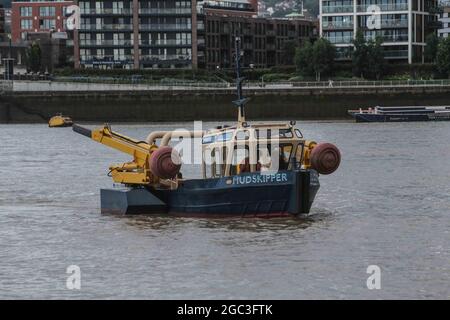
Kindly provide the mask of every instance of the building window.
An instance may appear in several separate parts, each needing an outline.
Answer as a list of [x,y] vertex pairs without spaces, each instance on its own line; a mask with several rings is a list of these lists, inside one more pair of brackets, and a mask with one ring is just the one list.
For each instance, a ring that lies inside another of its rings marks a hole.
[[32,29],[32,20],[30,19],[22,19],[21,22],[21,29],[26,30]]
[[20,15],[23,17],[31,17],[32,15],[32,7],[20,7]]
[[40,19],[40,29],[51,29],[55,28],[55,19]]
[[55,16],[55,7],[44,6],[39,8],[39,15],[44,17],[51,16]]

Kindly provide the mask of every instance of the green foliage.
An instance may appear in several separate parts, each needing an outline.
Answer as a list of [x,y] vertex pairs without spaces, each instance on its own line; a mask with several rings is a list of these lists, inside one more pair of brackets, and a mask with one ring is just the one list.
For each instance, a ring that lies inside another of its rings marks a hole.
[[297,48],[294,61],[300,74],[303,76],[310,76],[314,75],[319,82],[322,75],[327,74],[329,75],[333,72],[334,62],[336,51],[335,47],[327,40],[323,38],[320,38],[312,44],[308,41],[305,41],[301,48]]
[[313,53],[313,47],[310,41],[306,40],[300,48],[296,48],[296,54],[295,52],[294,62],[297,67],[298,72],[302,75],[305,76],[310,76],[314,74],[314,71],[312,63],[311,64]]
[[312,62],[314,71],[316,75],[316,78],[319,82],[322,74],[331,74],[333,71],[333,67],[334,61],[336,54],[336,50],[334,46],[327,40],[323,38],[319,38],[314,44],[312,48]]
[[32,43],[30,47],[26,50],[26,57],[25,55],[26,61],[27,69],[31,71],[36,73],[40,71],[42,67],[41,62],[41,49],[38,43]]
[[295,55],[297,47],[297,45],[296,41],[286,41],[283,46],[283,55],[282,60],[283,65],[293,65],[294,63]]
[[426,39],[426,45],[424,54],[425,56],[425,61],[430,62],[436,62],[436,58],[438,49],[439,41],[439,37],[434,32],[430,34],[429,34]]
[[293,75],[281,73],[268,73],[263,76],[264,83],[265,82],[270,82],[285,81],[289,80],[292,76]]
[[446,37],[448,38],[443,38],[439,43],[437,51],[436,62],[438,71],[444,75],[445,75],[450,78],[450,37]]
[[354,75],[363,78],[367,59],[367,47],[365,39],[362,31],[358,30],[353,41],[354,49],[352,55],[352,59],[353,71]]
[[381,45],[383,41],[381,37],[378,37],[374,40],[368,41],[367,46],[367,50],[368,56],[367,54],[366,73],[366,77],[370,79],[374,79],[378,80],[382,77],[384,69],[384,54],[383,49]]
[[384,62],[385,64],[383,49],[381,45],[383,40],[379,37],[373,40],[366,41],[361,30],[358,30],[353,41],[354,49],[352,56],[353,72],[355,76],[363,78],[374,79],[379,79],[382,77],[384,70]]

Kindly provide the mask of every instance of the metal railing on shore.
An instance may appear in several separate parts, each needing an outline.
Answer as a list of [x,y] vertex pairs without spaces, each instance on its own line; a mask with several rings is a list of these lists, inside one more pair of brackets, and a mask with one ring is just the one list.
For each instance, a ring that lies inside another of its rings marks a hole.
[[3,92],[8,92],[13,90],[13,81],[9,80],[0,80],[0,93]]
[[[50,81],[0,81],[0,92],[13,91],[17,92],[60,91],[114,91],[118,90],[127,91],[158,91],[165,90],[169,91],[184,90],[202,91],[225,90],[234,90],[234,83],[228,82],[207,82],[174,80],[170,79],[159,81],[138,78],[130,79],[125,79],[109,77],[97,78],[94,79],[85,77],[58,77]],[[394,80],[372,81],[321,81],[283,82],[247,82],[242,88],[249,90],[286,90],[291,91],[309,89],[327,90],[336,89],[366,89],[399,88],[444,87],[450,88],[450,80],[446,79],[440,80]]]

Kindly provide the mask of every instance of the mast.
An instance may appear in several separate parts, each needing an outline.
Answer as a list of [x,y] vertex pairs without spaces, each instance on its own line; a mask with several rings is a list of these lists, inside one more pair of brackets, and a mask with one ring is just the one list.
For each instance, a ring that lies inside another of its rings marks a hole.
[[237,96],[237,100],[232,102],[238,107],[238,126],[242,126],[245,121],[245,105],[249,100],[243,96],[242,82],[246,79],[243,77],[241,77],[241,59],[242,59],[240,47],[241,39],[237,35],[235,38],[235,60],[236,76]]

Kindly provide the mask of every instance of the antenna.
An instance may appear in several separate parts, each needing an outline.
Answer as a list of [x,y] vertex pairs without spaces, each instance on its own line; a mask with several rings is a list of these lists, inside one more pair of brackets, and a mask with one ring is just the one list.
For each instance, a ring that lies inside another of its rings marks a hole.
[[235,60],[236,76],[237,96],[237,100],[232,102],[238,107],[238,126],[242,126],[245,121],[245,105],[249,99],[243,97],[243,93],[242,84],[245,79],[244,77],[241,77],[241,59],[242,59],[240,47],[241,38],[237,36],[235,38]]

